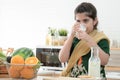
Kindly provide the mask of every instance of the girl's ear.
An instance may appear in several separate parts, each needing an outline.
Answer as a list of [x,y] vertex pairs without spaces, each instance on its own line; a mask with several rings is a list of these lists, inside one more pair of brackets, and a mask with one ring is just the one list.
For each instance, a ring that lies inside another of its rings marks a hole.
[[98,20],[98,18],[96,17],[93,24],[94,24],[94,26],[97,24]]

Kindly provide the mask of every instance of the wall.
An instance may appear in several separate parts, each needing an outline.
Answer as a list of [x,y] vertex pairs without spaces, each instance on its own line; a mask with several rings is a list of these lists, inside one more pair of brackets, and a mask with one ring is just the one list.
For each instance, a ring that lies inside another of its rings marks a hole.
[[87,1],[93,3],[96,7],[98,11],[99,26],[98,26],[100,30],[103,30],[110,38],[111,39],[116,39],[120,40],[120,37],[118,37],[120,34],[120,28],[119,30],[120,22],[119,23],[120,16],[120,12],[118,8],[119,6],[119,0],[113,1],[115,0],[0,0],[0,42],[0,47],[5,47],[3,48],[10,47],[18,47],[25,46],[32,47],[36,47],[36,45],[44,45],[45,43],[45,37],[47,30],[48,27],[55,27],[59,28],[62,27],[66,27],[69,31],[74,22],[74,14],[73,12],[76,6],[83,1]]

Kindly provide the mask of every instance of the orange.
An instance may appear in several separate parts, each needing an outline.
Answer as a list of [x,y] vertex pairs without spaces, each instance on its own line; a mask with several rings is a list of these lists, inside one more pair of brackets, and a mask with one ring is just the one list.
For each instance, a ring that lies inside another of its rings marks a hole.
[[34,57],[29,57],[25,60],[25,64],[29,66],[26,67],[30,67],[35,69],[40,66],[36,64],[39,64],[39,61],[37,57],[33,56]]
[[32,68],[24,67],[21,71],[20,73],[21,77],[27,79],[34,78],[35,77],[34,70]]
[[25,60],[25,64],[38,64],[39,60],[38,61],[37,57],[33,56],[35,57],[29,57]]
[[19,55],[16,55],[11,58],[11,63],[14,64],[24,64],[24,58],[23,57]]
[[11,60],[11,64],[14,64],[11,66],[17,69],[15,70],[21,70],[23,68],[24,62],[25,62],[23,57],[19,55],[16,55],[12,57]]
[[19,78],[20,76],[19,70],[18,72],[14,67],[11,66],[8,71],[9,72],[9,76],[12,78]]

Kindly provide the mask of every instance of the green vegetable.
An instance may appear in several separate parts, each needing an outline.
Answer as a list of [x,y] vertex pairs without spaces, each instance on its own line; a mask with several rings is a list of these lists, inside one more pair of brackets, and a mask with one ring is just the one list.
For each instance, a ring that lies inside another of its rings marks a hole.
[[0,59],[5,60],[6,60],[6,57],[4,53],[2,52],[0,52]]
[[23,57],[25,59],[29,57],[34,56],[34,54],[32,50],[32,49],[24,47],[23,47],[21,48],[20,48],[14,51],[14,54],[13,52],[12,56],[19,55]]
[[6,60],[6,57],[4,53],[2,52],[0,52],[0,66],[2,63],[3,65]]

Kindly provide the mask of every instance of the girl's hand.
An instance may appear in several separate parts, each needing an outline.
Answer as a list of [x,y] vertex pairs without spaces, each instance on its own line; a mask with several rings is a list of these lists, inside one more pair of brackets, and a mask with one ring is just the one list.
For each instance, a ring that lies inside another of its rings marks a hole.
[[76,37],[79,39],[84,40],[86,41],[89,46],[97,46],[97,44],[93,39],[92,37],[88,35],[85,31],[79,30],[77,33]]
[[75,36],[77,31],[79,30],[79,26],[80,24],[76,22],[73,26],[71,32],[71,34]]

